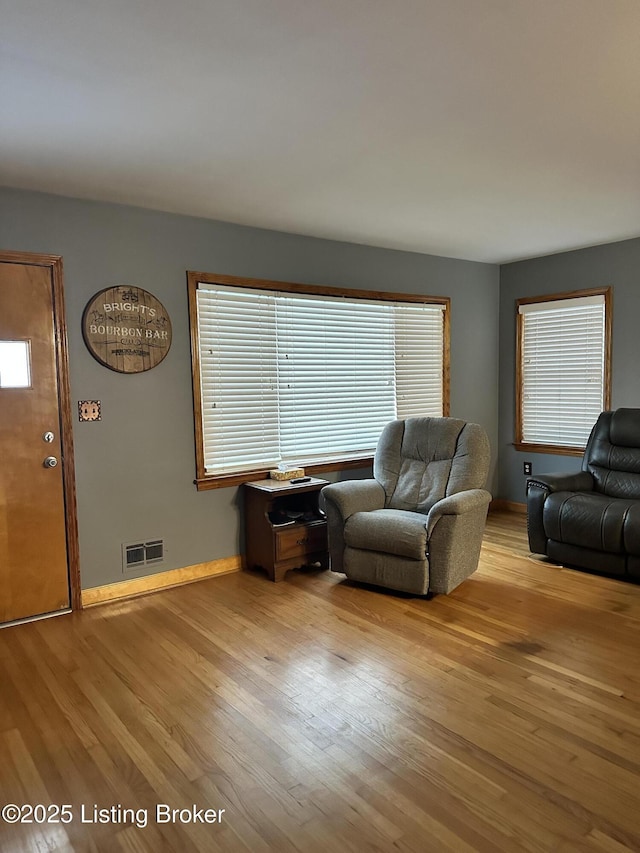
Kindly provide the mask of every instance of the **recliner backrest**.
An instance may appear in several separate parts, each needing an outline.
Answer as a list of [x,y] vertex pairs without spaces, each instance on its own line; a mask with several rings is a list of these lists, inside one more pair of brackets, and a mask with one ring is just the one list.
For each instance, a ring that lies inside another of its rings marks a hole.
[[490,456],[489,443],[485,430],[479,425],[452,418],[408,418],[387,424],[379,440],[374,459],[374,476],[385,490],[387,508],[400,509],[427,513],[437,500],[464,490],[484,487],[487,478]]
[[613,411],[602,412],[592,430],[583,459],[582,469],[590,472],[594,479],[594,490],[611,497],[628,498],[640,498],[640,409],[622,408]]

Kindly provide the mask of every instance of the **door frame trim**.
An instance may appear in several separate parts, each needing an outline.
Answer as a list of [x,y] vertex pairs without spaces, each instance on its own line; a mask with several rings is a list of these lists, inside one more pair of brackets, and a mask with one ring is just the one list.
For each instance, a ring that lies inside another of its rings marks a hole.
[[64,496],[68,567],[71,610],[82,610],[76,490],[69,367],[67,329],[64,300],[63,271],[63,261],[62,256],[11,251],[0,251],[0,262],[50,268],[53,292],[53,318],[54,326],[56,367],[58,382],[58,396],[60,412],[61,444],[63,459],[62,471]]

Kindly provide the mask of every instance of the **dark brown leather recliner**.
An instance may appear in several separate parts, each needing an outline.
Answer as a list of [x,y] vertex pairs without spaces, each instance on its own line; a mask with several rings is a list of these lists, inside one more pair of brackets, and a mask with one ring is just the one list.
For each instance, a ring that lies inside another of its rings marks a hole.
[[603,412],[592,429],[583,458],[581,471],[574,474],[550,474],[528,478],[527,485],[528,528],[529,544],[532,552],[546,555],[552,560],[570,566],[640,580],[640,409],[621,408],[614,411]]

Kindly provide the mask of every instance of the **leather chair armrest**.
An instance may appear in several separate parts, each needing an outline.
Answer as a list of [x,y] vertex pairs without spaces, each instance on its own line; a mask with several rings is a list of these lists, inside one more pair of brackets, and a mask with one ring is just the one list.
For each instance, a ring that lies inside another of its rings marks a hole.
[[324,499],[334,505],[344,522],[357,511],[371,511],[384,508],[385,502],[385,493],[383,487],[374,479],[344,481],[331,484],[322,488],[322,495]]
[[541,474],[527,479],[527,490],[533,486],[547,491],[547,493],[562,491],[592,491],[594,483],[593,477],[591,473],[587,471],[581,471],[574,473]]
[[568,473],[544,474],[527,479],[527,529],[530,550],[534,553],[547,554],[547,537],[544,529],[543,518],[543,512],[544,502],[550,493],[560,491],[592,491],[594,483],[593,477],[589,471],[581,471],[574,473]]

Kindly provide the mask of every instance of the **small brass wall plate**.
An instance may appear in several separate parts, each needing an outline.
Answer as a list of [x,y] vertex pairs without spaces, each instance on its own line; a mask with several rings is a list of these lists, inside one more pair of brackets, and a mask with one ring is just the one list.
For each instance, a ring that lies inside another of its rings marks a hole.
[[101,421],[101,402],[94,400],[91,401],[85,400],[83,401],[78,401],[79,420],[82,422],[91,421]]

